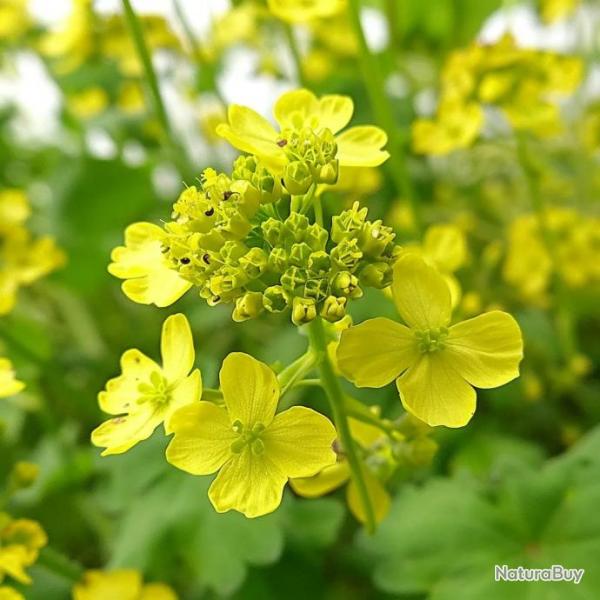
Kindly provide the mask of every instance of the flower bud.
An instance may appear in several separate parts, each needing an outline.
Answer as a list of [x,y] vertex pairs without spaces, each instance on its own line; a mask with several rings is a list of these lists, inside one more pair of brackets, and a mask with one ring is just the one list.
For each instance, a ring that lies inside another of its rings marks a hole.
[[290,252],[289,259],[290,264],[300,267],[307,267],[309,257],[311,253],[311,248],[305,243],[297,243],[292,245]]
[[270,312],[280,312],[286,309],[289,305],[289,298],[282,286],[278,285],[267,287],[263,294],[263,302],[264,308]]
[[334,294],[341,295],[353,298],[358,298],[362,296],[362,290],[360,289],[357,277],[346,271],[337,273],[332,282],[332,290]]
[[316,318],[317,314],[316,303],[314,299],[296,297],[293,299],[292,312],[292,320],[294,324],[299,326],[309,322]]
[[328,237],[328,232],[322,227],[315,222],[307,227],[304,237],[304,242],[308,244],[313,251],[324,251],[325,249]]
[[14,465],[10,475],[10,487],[15,490],[28,488],[36,481],[40,470],[38,465],[30,462],[20,461]]
[[330,254],[333,262],[337,267],[344,270],[353,271],[361,259],[363,255],[358,246],[358,241],[355,239],[344,239],[332,250]]
[[325,299],[321,312],[321,316],[327,320],[333,322],[338,321],[345,316],[345,309],[347,302],[347,297],[340,297],[330,296]]
[[263,294],[259,292],[248,292],[236,299],[235,308],[232,315],[232,319],[237,322],[241,322],[258,316],[263,311]]
[[307,165],[304,162],[296,161],[288,164],[286,167],[283,178],[284,186],[291,195],[303,195],[307,193],[313,182],[313,176]]
[[337,183],[339,174],[339,160],[334,160],[322,166],[318,169],[318,173],[315,178],[317,183],[322,183],[332,185]]
[[306,233],[309,227],[309,221],[307,217],[299,213],[292,213],[286,220],[281,235],[281,239],[285,239],[285,241],[291,243],[298,242],[302,242],[306,236]]
[[268,256],[268,267],[273,271],[280,273],[284,271],[288,266],[288,257],[286,252],[284,248],[280,247],[274,247],[271,251]]
[[301,294],[308,278],[307,270],[296,267],[289,267],[283,274],[280,280],[282,285],[285,290],[290,292],[293,294]]
[[391,284],[392,278],[392,268],[389,264],[382,262],[367,264],[359,273],[359,279],[361,284],[368,287],[373,287],[379,289],[386,287]]
[[358,237],[360,247],[365,255],[373,258],[377,258],[382,256],[390,244],[392,244],[395,236],[391,228],[383,225],[381,219],[374,222],[366,222],[363,227]]
[[327,279],[323,278],[309,278],[304,287],[304,292],[303,296],[315,299],[318,303],[319,302],[325,299],[328,293],[328,283]]
[[311,271],[315,273],[325,273],[329,271],[331,265],[331,261],[329,255],[324,251],[318,251],[311,253],[308,259],[308,266]]
[[250,249],[239,261],[240,266],[246,276],[250,279],[256,279],[263,273],[266,268],[268,259],[264,250],[255,247]]
[[269,218],[261,224],[261,227],[264,239],[272,246],[277,246],[280,240],[284,224],[280,221],[273,218]]
[[352,208],[343,212],[339,215],[332,218],[331,237],[332,241],[339,243],[344,239],[354,237],[360,230],[365,222],[368,210],[366,207],[361,209],[359,207],[359,203],[355,202]]

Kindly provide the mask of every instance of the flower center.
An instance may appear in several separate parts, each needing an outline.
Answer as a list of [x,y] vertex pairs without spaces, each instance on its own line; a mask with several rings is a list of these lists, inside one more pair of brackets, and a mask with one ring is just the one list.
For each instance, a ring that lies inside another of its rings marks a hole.
[[263,454],[265,449],[264,444],[260,437],[266,428],[262,423],[256,423],[250,428],[246,427],[237,419],[232,425],[232,429],[239,437],[232,443],[230,448],[233,453],[238,454],[242,452],[246,446],[249,446],[253,454],[258,455]]
[[137,401],[138,404],[150,403],[154,405],[155,407],[160,408],[166,405],[170,402],[172,388],[164,377],[158,371],[153,371],[150,376],[150,381],[141,383],[138,386],[138,391],[140,392],[140,396]]
[[434,352],[443,349],[445,346],[445,340],[448,335],[448,329],[445,327],[435,329],[431,329],[422,331],[416,331],[415,334],[418,344],[419,351],[422,353]]

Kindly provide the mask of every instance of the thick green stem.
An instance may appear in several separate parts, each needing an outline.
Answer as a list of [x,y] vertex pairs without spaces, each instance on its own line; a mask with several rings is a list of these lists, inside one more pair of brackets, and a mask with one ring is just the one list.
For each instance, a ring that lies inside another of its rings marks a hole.
[[327,339],[322,319],[318,316],[308,326],[310,344],[317,357],[317,364],[323,387],[329,400],[338,434],[349,464],[352,479],[357,489],[366,517],[366,526],[369,533],[374,532],[376,524],[374,511],[364,477],[363,470],[354,441],[352,437],[345,407],[344,394],[329,358],[327,351]]
[[360,19],[360,0],[348,0],[348,12],[358,43],[360,53],[359,57],[362,76],[375,118],[380,126],[387,132],[390,143],[390,158],[387,164],[397,190],[408,202],[412,212],[415,228],[419,234],[421,227],[421,220],[420,209],[409,174],[404,149],[404,143],[399,136],[399,128],[395,120],[390,103],[386,97],[384,79],[379,63],[369,49]]
[[288,45],[290,49],[295,66],[298,80],[302,87],[307,87],[307,84],[304,73],[301,54],[297,42],[294,31],[290,25],[284,22],[283,27]]

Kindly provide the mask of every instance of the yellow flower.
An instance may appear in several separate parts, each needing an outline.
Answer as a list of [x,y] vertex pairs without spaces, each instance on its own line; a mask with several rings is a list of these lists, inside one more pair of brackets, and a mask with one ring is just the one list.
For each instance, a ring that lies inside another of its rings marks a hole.
[[7,519],[7,523],[0,529],[0,581],[6,574],[23,584],[31,584],[31,579],[25,570],[37,560],[39,550],[47,544],[47,537],[44,531],[37,522],[27,519],[19,519],[13,520],[6,515],[2,515]]
[[553,23],[567,17],[573,13],[580,4],[580,0],[539,0],[539,8],[542,19],[545,23]]
[[0,398],[2,398],[14,395],[21,391],[26,386],[22,382],[16,379],[12,364],[7,358],[0,358]]
[[483,388],[499,387],[517,377],[522,356],[522,338],[518,324],[509,314],[498,311],[489,312],[451,326],[451,301],[449,289],[441,275],[416,255],[406,254],[395,263],[392,289],[397,310],[408,326],[402,325],[386,318],[374,318],[343,332],[337,354],[339,368],[344,375],[359,387],[382,387],[395,379],[405,409],[431,426],[461,427],[467,423],[475,412],[476,394],[472,386]]
[[166,234],[159,226],[145,222],[139,222],[128,226],[125,232],[125,246],[120,246],[114,249],[111,255],[112,262],[108,268],[110,274],[125,280],[122,285],[122,290],[127,297],[136,302],[143,304],[153,304],[159,307],[169,306],[177,300],[190,289],[192,283],[182,278],[176,270],[171,269],[163,251],[163,242]]
[[351,97],[327,94],[318,100],[310,90],[301,89],[285,93],[279,98],[274,107],[274,116],[280,127],[279,132],[264,118],[250,108],[238,105],[231,105],[228,110],[228,122],[218,126],[217,133],[226,139],[235,147],[242,151],[257,155],[274,170],[282,171],[287,164],[297,161],[308,161],[320,168],[334,169],[335,175],[331,181],[321,181],[334,184],[337,179],[337,165],[349,167],[372,167],[380,165],[389,157],[389,153],[381,149],[387,142],[387,134],[376,126],[355,126],[336,136],[350,121],[354,108]]
[[[290,486],[298,495],[308,498],[315,498],[325,495],[346,484],[346,500],[350,510],[357,520],[366,524],[367,519],[363,505],[355,483],[351,478],[351,473],[347,461],[340,455],[336,464],[327,467],[312,477],[290,479]],[[362,470],[362,472],[373,508],[376,522],[380,523],[388,513],[391,502],[390,496],[384,486],[376,475],[366,464]],[[379,442],[382,437],[381,431],[375,427],[350,418],[350,427],[353,438],[358,441],[363,450],[368,451],[369,447]]]
[[25,600],[24,596],[18,592],[14,589],[6,586],[0,586],[0,600]]
[[4,233],[8,231],[13,227],[17,225],[21,225],[29,218],[31,211],[26,194],[21,189],[6,189],[0,191],[0,232]]
[[131,115],[142,112],[145,108],[145,100],[143,90],[139,82],[135,81],[126,81],[121,87],[117,101],[118,107],[124,112]]
[[91,438],[94,445],[106,448],[101,455],[123,453],[152,434],[159,424],[163,422],[166,434],[172,433],[171,418],[175,411],[186,405],[200,400],[202,384],[200,371],[196,369],[191,372],[195,357],[192,334],[187,319],[180,313],[167,318],[163,324],[161,342],[162,367],[136,349],[127,350],[121,357],[122,375],[108,381],[105,391],[100,392],[98,399],[100,407],[104,412],[118,416],[105,422],[93,431]]
[[144,584],[140,573],[134,570],[118,570],[105,572],[97,570],[90,570],[85,573],[81,581],[73,587],[73,600],[177,600],[177,595],[170,587],[162,583]]
[[68,96],[67,103],[69,108],[75,116],[81,119],[88,119],[98,115],[108,106],[109,100],[106,92],[102,87],[93,86],[76,93]]
[[313,19],[329,17],[341,13],[346,7],[346,0],[268,0],[268,6],[271,12],[277,17],[290,23],[300,23],[309,21]]
[[176,467],[195,475],[207,475],[219,471],[209,490],[209,498],[218,513],[235,509],[251,519],[271,512],[279,506],[285,485],[289,478],[307,477],[334,463],[336,458],[332,445],[336,437],[335,428],[326,417],[308,408],[296,406],[275,415],[280,392],[276,376],[268,366],[244,353],[232,353],[225,359],[220,374],[220,381],[225,403],[223,407],[204,401],[181,409],[173,417],[171,425],[175,435],[167,449],[167,460]]
[[17,39],[26,32],[31,23],[27,8],[27,0],[0,0],[0,40],[7,40],[12,41]]

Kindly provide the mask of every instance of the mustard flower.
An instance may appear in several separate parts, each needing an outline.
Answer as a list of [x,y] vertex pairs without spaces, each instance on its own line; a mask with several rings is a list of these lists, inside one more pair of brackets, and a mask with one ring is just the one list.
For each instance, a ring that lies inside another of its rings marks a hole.
[[346,9],[346,0],[268,0],[268,6],[270,11],[277,17],[289,23],[303,23],[318,18],[324,18],[339,14]]
[[6,586],[0,586],[0,600],[25,600],[24,596],[18,592],[13,588]]
[[124,570],[107,571],[91,570],[86,572],[81,581],[76,584],[73,589],[73,600],[177,600],[177,595],[169,586],[159,583],[144,584],[140,573],[134,570]]
[[209,499],[218,512],[236,510],[251,518],[272,512],[279,506],[285,485],[289,478],[309,477],[335,462],[336,458],[332,445],[336,437],[335,428],[326,417],[308,408],[297,406],[275,415],[280,392],[276,374],[265,364],[244,353],[232,353],[226,357],[220,372],[220,381],[225,404],[224,408],[205,401],[182,408],[172,418],[171,427],[175,435],[167,449],[167,460],[176,467],[195,475],[207,475],[219,471],[209,490]]
[[451,326],[451,300],[449,288],[441,275],[417,256],[407,253],[397,261],[394,267],[392,290],[396,308],[407,325],[403,325],[386,318],[375,318],[342,332],[337,354],[338,365],[344,376],[360,387],[382,387],[395,379],[403,405],[407,411],[432,426],[460,427],[466,425],[473,415],[476,407],[476,393],[473,387],[492,388],[505,384],[518,376],[520,362],[523,355],[521,331],[513,317],[501,311],[492,311]]
[[21,391],[25,387],[24,383],[16,379],[14,370],[11,362],[5,358],[0,358],[0,398],[2,398],[14,395]]
[[2,514],[3,523],[0,527],[0,582],[6,574],[19,582],[25,584],[31,583],[31,579],[25,570],[37,560],[39,550],[47,544],[47,536],[38,522],[27,519],[11,519],[8,515]]
[[166,236],[165,231],[160,227],[151,223],[139,222],[128,226],[125,231],[125,246],[120,246],[114,249],[111,254],[112,263],[108,266],[108,271],[113,275],[121,279],[125,279],[121,286],[125,295],[135,302],[143,304],[154,304],[159,307],[165,307],[175,302],[190,289],[192,283],[181,277],[176,270],[172,269],[163,251],[163,242]]
[[195,357],[192,335],[188,321],[181,313],[167,318],[163,324],[161,342],[162,367],[136,349],[127,350],[121,357],[122,375],[108,381],[105,390],[98,395],[99,406],[104,412],[117,416],[102,424],[93,431],[91,438],[94,445],[105,448],[103,456],[125,452],[141,441],[148,438],[160,423],[164,423],[164,429],[167,434],[172,432],[170,421],[175,411],[185,405],[199,401],[201,396],[202,384],[200,371],[196,369],[191,372]]
[[[231,105],[228,110],[228,123],[221,124],[216,132],[241,151],[257,155],[271,168],[278,172],[285,171],[284,180],[289,181],[299,181],[301,174],[312,175],[315,183],[333,183],[337,181],[338,167],[372,167],[380,165],[389,157],[389,153],[381,149],[387,142],[387,134],[376,126],[356,126],[338,134],[350,121],[354,108],[351,97],[336,95],[326,95],[319,99],[309,90],[301,89],[284,93],[277,101],[274,107],[274,116],[280,127],[279,132],[263,117],[250,108],[238,105]],[[304,193],[291,190],[291,193]]]

